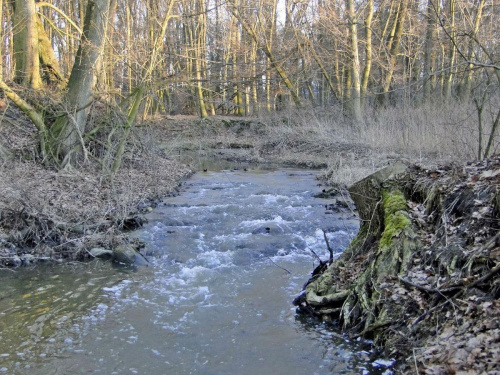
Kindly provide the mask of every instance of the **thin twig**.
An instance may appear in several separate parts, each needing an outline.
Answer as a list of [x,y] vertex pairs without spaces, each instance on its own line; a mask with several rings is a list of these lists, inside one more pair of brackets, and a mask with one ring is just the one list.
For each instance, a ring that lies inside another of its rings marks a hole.
[[310,249],[309,249],[320,263],[323,263],[320,257],[316,254],[314,250]]
[[399,277],[399,280],[403,283],[408,286],[413,287],[426,292],[431,293],[439,293],[439,294],[452,292],[453,291],[459,290],[463,288],[463,286],[454,286],[443,289],[432,288],[420,285],[412,282],[403,278],[404,277]]
[[428,310],[418,317],[410,324],[409,328],[410,330],[417,324],[421,321],[427,316],[429,315],[436,310],[442,307],[451,302],[451,300],[446,300],[446,301]]
[[329,243],[329,241],[327,237],[326,232],[323,228],[322,230],[327,247],[328,250],[330,254],[329,262],[330,266],[333,262],[333,251]]
[[289,274],[292,274],[292,272],[291,272],[285,268],[280,266],[273,261],[269,256],[266,257],[277,267],[285,271]]
[[488,280],[497,273],[500,272],[500,264],[497,265],[497,266],[493,268],[490,272],[477,280],[471,284],[467,286],[467,289],[472,288],[479,284]]

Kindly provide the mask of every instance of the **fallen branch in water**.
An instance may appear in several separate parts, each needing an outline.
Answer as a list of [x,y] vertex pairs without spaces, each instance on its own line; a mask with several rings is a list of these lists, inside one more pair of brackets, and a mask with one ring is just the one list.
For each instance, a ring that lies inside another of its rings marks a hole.
[[331,265],[333,262],[333,251],[331,247],[330,246],[329,241],[326,234],[325,230],[322,229],[325,241],[326,242],[327,248],[330,254],[329,263],[327,264]]
[[293,274],[290,271],[285,268],[280,266],[273,261],[268,255],[267,258],[268,259],[277,267],[285,271],[289,274]]

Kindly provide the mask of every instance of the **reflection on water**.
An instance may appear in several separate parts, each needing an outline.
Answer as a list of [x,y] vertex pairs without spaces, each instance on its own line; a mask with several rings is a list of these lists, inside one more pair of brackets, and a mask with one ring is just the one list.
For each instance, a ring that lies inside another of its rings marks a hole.
[[351,212],[325,213],[324,205],[330,201],[312,198],[319,189],[310,170],[245,171],[240,169],[197,174],[187,183],[181,195],[169,198],[149,215],[149,224],[135,234],[147,243],[146,250],[153,266],[128,275],[99,262],[54,270],[46,267],[3,277],[0,298],[0,371],[21,374],[256,374],[356,374],[372,370],[368,351],[359,343],[349,343],[323,323],[296,316],[291,302],[314,267],[313,251],[324,258],[328,256],[321,229],[327,230],[331,246],[340,253],[358,229],[358,222]]
[[[12,273],[4,271],[0,276],[0,371],[5,372],[17,369],[30,368],[36,364],[38,359],[49,357],[73,350],[82,336],[86,334],[94,322],[99,319],[99,309],[105,309],[102,287],[118,284],[124,277],[122,273],[114,270],[109,263],[94,262],[86,264],[77,263],[61,266],[39,265],[31,269],[18,269]],[[97,316],[86,316],[93,307],[97,312]],[[86,321],[82,320],[85,315]]]

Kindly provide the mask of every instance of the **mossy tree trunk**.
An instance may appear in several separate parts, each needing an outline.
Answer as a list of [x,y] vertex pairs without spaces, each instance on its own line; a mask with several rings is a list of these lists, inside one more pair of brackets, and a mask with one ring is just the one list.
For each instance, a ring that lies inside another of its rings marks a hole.
[[42,68],[44,72],[44,78],[49,84],[53,84],[63,86],[66,81],[62,73],[59,62],[55,54],[50,40],[45,31],[42,23],[39,17],[36,17],[36,21],[38,42],[38,50],[40,63]]
[[93,68],[102,51],[103,42],[105,38],[104,32],[106,24],[109,5],[109,0],[90,0],[87,6],[82,37],[69,80],[65,97],[65,101],[67,113],[59,118],[51,129],[51,151],[56,160],[61,160],[61,166],[65,167],[74,163],[82,151],[82,138],[93,94],[95,73]]

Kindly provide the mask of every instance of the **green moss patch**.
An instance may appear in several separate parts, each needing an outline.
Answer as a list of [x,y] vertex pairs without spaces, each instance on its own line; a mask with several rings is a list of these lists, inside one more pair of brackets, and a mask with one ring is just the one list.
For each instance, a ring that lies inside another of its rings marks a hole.
[[391,192],[383,191],[382,195],[383,197],[384,221],[384,231],[380,239],[379,248],[390,248],[392,245],[392,241],[394,237],[399,235],[403,230],[411,225],[411,221],[406,211],[407,211],[406,200],[403,194],[400,190],[395,190]]

